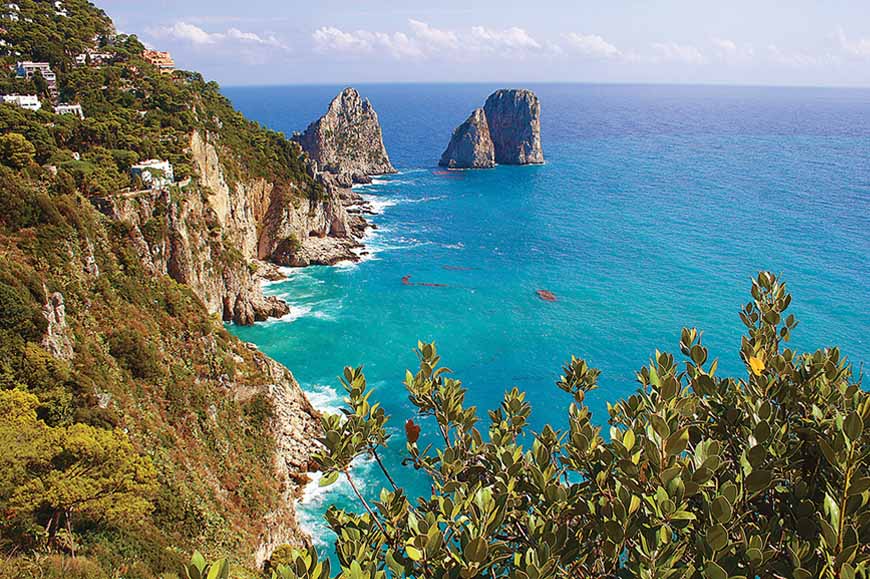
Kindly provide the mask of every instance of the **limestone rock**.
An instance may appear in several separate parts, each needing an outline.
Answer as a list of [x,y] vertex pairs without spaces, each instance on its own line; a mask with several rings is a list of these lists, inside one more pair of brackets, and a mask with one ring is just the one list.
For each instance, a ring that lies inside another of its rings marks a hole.
[[490,168],[495,166],[495,152],[486,116],[483,109],[478,108],[471,114],[467,120],[454,131],[452,138],[439,163],[440,166],[452,168]]
[[537,96],[532,91],[523,89],[503,89],[495,92],[487,99],[484,109],[495,151],[495,161],[500,164],[519,165],[544,163],[544,158],[541,142],[540,129],[541,106]]
[[74,352],[69,329],[66,320],[66,315],[63,294],[56,292],[51,294],[43,308],[43,315],[49,323],[41,345],[56,358],[64,360],[72,359]]
[[354,88],[347,88],[332,101],[325,115],[313,123],[300,135],[295,135],[294,138],[317,164],[319,170],[339,175],[354,182],[364,182],[368,176],[395,172],[383,143],[382,133],[377,114],[368,100],[364,100]]

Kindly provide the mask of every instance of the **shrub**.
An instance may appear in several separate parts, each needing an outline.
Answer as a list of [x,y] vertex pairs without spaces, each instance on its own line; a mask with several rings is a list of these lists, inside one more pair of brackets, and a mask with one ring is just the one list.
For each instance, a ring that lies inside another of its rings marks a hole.
[[36,150],[32,143],[27,138],[20,134],[16,133],[9,133],[4,135],[0,136],[0,162],[14,169],[22,169],[30,166],[33,162],[36,154]]
[[130,328],[124,328],[114,332],[108,336],[108,341],[110,353],[123,367],[130,371],[133,376],[140,379],[152,379],[161,372],[158,365],[158,354],[155,348],[143,338],[141,334]]
[[[373,503],[357,493],[362,515],[332,506],[326,519],[337,535],[336,551],[345,577],[619,577],[724,579],[742,577],[844,578],[867,577],[870,547],[870,401],[837,348],[801,354],[786,347],[797,320],[785,313],[792,299],[784,283],[764,272],[752,284],[752,300],[739,314],[747,330],[739,351],[748,373],[741,378],[720,378],[697,329],[683,329],[680,344],[683,361],[660,351],[636,376],[641,386],[634,395],[609,407],[609,440],[594,423],[584,395],[598,386],[599,371],[572,357],[557,386],[572,396],[566,432],[546,426],[538,433],[527,432],[531,404],[517,388],[507,392],[501,405],[481,424],[476,408],[465,406],[465,389],[441,364],[434,344],[418,344],[419,370],[406,375],[405,385],[421,421],[405,423],[407,465],[429,478],[432,494],[415,501],[396,485],[378,455],[390,438],[384,408],[372,401],[362,369],[346,368],[343,380],[348,408],[340,415],[323,415],[323,450],[316,458],[324,472],[322,486],[343,477],[357,490],[349,465],[359,456],[372,456],[390,484]],[[308,551],[297,551],[280,577],[326,578],[330,572]]]

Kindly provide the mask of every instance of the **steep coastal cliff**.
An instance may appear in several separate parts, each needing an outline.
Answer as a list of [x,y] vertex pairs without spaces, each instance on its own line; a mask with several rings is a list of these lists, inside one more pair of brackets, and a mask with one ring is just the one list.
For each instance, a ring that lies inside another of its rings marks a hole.
[[483,109],[476,109],[468,119],[454,131],[452,138],[438,165],[453,168],[488,168],[497,164],[516,165],[539,164],[544,162],[540,132],[540,120],[541,108],[537,96],[531,91],[523,89],[501,89],[489,96]]
[[383,143],[382,133],[377,114],[368,99],[363,99],[354,88],[346,88],[331,102],[325,115],[310,125],[304,132],[293,137],[317,164],[318,170],[336,175],[346,185],[368,182],[371,175],[396,173]]
[[[0,159],[0,293],[4,314],[0,323],[0,392],[22,392],[33,399],[38,430],[84,428],[114,440],[148,467],[135,497],[136,516],[53,515],[46,508],[15,509],[15,525],[0,525],[0,543],[16,555],[40,556],[44,543],[29,540],[52,529],[50,549],[62,553],[73,544],[80,559],[95,558],[111,577],[135,569],[137,578],[175,571],[186,549],[222,552],[248,568],[262,564],[276,545],[306,541],[296,523],[293,503],[305,476],[319,427],[318,417],[289,371],[229,334],[220,321],[248,324],[289,311],[285,303],[263,295],[259,282],[268,261],[294,266],[356,258],[365,228],[358,197],[337,179],[319,172],[297,144],[242,117],[220,93],[218,86],[191,72],[163,73],[143,57],[145,47],[133,36],[117,35],[107,15],[86,1],[65,2],[66,15],[56,15],[53,3],[21,3],[21,23],[8,23],[3,40],[32,59],[48,61],[56,72],[58,89],[72,102],[80,102],[88,118],[0,106],[0,138],[21,145],[21,156]],[[174,178],[148,189],[132,167],[149,159],[174,169]],[[10,514],[9,494],[38,483],[28,466],[0,485],[0,510]],[[112,55],[97,65],[77,66],[75,54],[95,49]],[[45,88],[4,71],[0,81],[35,93]],[[49,460],[41,473],[63,478],[62,465]],[[64,44],[31,41],[36,28],[43,38],[64,38]],[[19,461],[22,453],[7,450],[2,460]],[[63,522],[66,543],[58,544],[54,535]]]
[[466,121],[455,130],[448,146],[441,158],[439,165],[451,168],[490,168],[495,166],[495,152],[487,120],[483,109],[477,108]]

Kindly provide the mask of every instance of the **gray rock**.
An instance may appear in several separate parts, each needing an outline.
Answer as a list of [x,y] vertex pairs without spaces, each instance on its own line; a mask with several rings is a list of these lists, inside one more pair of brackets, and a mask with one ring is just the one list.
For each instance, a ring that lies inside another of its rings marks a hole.
[[443,167],[456,168],[490,168],[496,165],[495,152],[486,116],[483,109],[477,108],[463,124],[456,128],[449,144],[442,156],[439,165]]
[[533,164],[540,164],[544,162],[540,132],[540,122],[541,108],[537,96],[531,91],[524,89],[503,89],[495,92],[487,99],[484,109],[495,152],[495,161],[500,164],[518,165]]
[[75,354],[66,317],[64,298],[62,294],[54,291],[43,306],[43,315],[48,323],[46,333],[42,341],[42,346],[56,358],[64,360],[71,360]]
[[355,89],[347,88],[332,101],[325,115],[310,125],[303,134],[294,135],[294,138],[317,164],[320,170],[338,175],[353,182],[364,182],[368,176],[395,173],[383,143],[382,133],[377,114],[367,99],[363,100]]

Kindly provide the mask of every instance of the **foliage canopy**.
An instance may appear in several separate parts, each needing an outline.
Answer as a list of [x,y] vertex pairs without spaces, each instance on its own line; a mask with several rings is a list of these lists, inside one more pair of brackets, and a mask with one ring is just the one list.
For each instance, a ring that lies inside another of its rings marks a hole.
[[[342,578],[425,577],[503,577],[533,579],[554,577],[733,578],[750,577],[837,578],[867,577],[870,560],[870,428],[870,399],[837,348],[802,355],[786,347],[797,320],[786,312],[792,299],[783,282],[764,272],[752,284],[752,301],[739,313],[746,330],[739,352],[748,372],[745,378],[720,377],[696,329],[683,329],[679,347],[684,359],[660,352],[636,375],[641,387],[634,395],[609,407],[607,438],[595,424],[583,398],[598,385],[599,372],[577,358],[569,361],[557,386],[574,398],[568,410],[568,430],[527,431],[531,407],[523,393],[513,389],[483,423],[474,407],[465,406],[465,389],[442,364],[434,344],[418,344],[419,370],[406,374],[405,385],[422,422],[406,424],[407,464],[431,481],[432,496],[409,498],[384,469],[389,486],[372,505],[359,493],[362,515],[332,507],[326,518],[338,537],[336,546]],[[390,440],[384,409],[373,401],[361,369],[347,368],[342,381],[348,398],[342,414],[323,416],[323,450],[318,457],[327,485],[344,476],[353,484],[352,461],[370,455],[383,467],[377,452]],[[314,550],[303,550],[275,573],[275,577],[326,579],[331,573],[328,561],[318,561]],[[420,429],[435,432],[438,442],[421,448]]]

